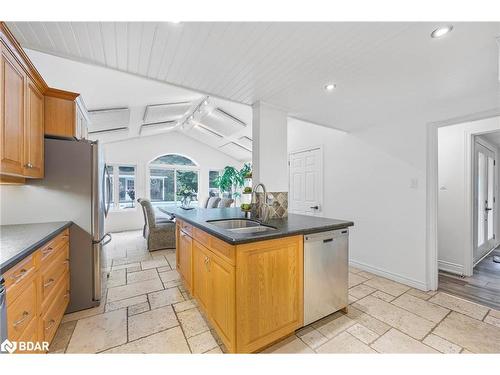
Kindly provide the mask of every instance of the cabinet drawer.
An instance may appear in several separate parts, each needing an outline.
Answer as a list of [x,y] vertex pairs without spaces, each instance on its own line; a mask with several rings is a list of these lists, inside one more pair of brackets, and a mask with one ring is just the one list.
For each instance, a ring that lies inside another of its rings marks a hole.
[[36,271],[35,254],[33,254],[20,261],[20,262],[10,269],[4,274],[5,284],[7,292],[7,304],[13,303],[18,296],[22,293],[29,284],[34,276]]
[[195,227],[193,230],[193,235],[194,239],[209,249],[214,253],[230,263],[231,265],[235,265],[235,248],[233,245],[229,244],[224,241],[217,238]]
[[60,280],[69,270],[69,250],[67,245],[63,245],[63,250],[58,252],[57,258],[46,268],[41,270],[41,301],[42,313],[46,311],[49,306],[51,302],[51,297],[53,297],[53,292],[58,284]]
[[[38,342],[38,324],[39,320],[37,319],[32,319],[28,326],[20,337],[19,337],[18,341],[26,342],[30,342],[34,343]],[[19,353],[30,354],[37,353],[37,351],[19,351],[19,349],[14,353]]]
[[51,261],[57,257],[58,253],[64,245],[69,243],[69,229],[65,229],[64,231],[51,240],[46,244],[40,248],[41,257],[40,259],[42,268],[43,267],[47,266]]
[[36,316],[36,290],[35,285],[32,281],[30,284],[23,288],[23,291],[13,303],[7,305],[7,314],[8,336],[11,341],[18,341],[19,338],[24,332],[30,323]]
[[43,340],[49,342],[53,339],[63,315],[69,301],[69,274],[66,273],[56,286],[50,306],[47,311],[42,317],[42,328]]

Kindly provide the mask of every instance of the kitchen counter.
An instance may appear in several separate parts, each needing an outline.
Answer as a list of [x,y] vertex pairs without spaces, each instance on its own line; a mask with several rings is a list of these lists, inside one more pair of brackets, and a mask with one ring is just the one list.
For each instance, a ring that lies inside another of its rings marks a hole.
[[332,230],[345,228],[355,225],[350,221],[303,215],[293,214],[289,214],[287,218],[283,219],[270,219],[263,224],[277,228],[276,230],[266,232],[252,233],[236,233],[216,226],[206,221],[213,220],[244,218],[244,214],[239,207],[235,208],[211,209],[198,208],[190,210],[186,210],[179,208],[173,208],[169,211],[178,218],[230,244],[235,245],[290,236],[297,235],[302,235]]
[[50,240],[65,229],[69,227],[72,223],[71,221],[64,221],[62,222],[36,223],[30,224],[4,225],[0,226],[0,274],[2,274],[21,260],[31,254],[43,244]]

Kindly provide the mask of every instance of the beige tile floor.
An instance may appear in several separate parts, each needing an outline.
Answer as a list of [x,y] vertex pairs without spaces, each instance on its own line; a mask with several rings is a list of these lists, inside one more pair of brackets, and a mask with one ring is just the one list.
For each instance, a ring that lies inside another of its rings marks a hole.
[[[99,307],[66,315],[50,348],[52,353],[224,353],[225,348],[198,308],[196,302],[184,288],[175,267],[175,250],[166,250],[149,253],[145,250],[145,242],[139,231],[114,234],[112,244],[107,246],[106,253],[110,274],[103,303]],[[349,308],[347,313],[337,312],[300,330],[264,351],[266,353],[483,353],[500,353],[500,312],[441,292],[423,292],[352,267],[350,271]]]

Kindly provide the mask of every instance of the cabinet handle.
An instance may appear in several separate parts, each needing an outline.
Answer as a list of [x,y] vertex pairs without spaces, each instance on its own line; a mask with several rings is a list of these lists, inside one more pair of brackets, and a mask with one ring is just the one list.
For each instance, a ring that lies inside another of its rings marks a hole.
[[33,168],[33,164],[29,162],[26,164],[25,163],[25,167],[28,168]]
[[16,327],[24,322],[29,316],[30,315],[28,311],[24,311],[22,315],[22,318],[18,320],[13,323],[13,326]]
[[12,279],[17,280],[15,281],[16,283],[20,281],[23,276],[27,273],[27,270],[23,268],[24,269],[21,269],[17,275],[12,275]]
[[51,319],[49,322],[48,326],[44,329],[47,330],[48,330],[52,328],[55,323],[55,320]]
[[50,278],[52,279],[49,279],[46,283],[45,282],[43,286],[45,287],[43,288],[46,288],[52,284],[54,283],[54,279]]
[[67,290],[65,296],[64,294],[64,298],[68,298],[70,296],[70,292],[71,291]]
[[42,254],[45,255],[46,255],[52,252],[53,251],[53,247],[49,246],[48,248],[42,250]]

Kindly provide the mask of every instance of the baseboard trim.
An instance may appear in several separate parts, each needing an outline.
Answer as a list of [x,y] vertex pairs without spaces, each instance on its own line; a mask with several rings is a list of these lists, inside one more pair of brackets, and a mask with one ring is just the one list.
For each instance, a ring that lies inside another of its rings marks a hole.
[[349,263],[352,266],[363,270],[386,278],[412,287],[424,291],[430,290],[425,282],[417,280],[398,274],[385,270],[369,265],[365,263],[354,260],[350,260]]
[[439,260],[438,261],[438,269],[447,272],[459,275],[464,275],[465,273],[465,269],[464,265],[461,265],[456,263]]

